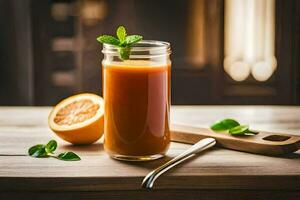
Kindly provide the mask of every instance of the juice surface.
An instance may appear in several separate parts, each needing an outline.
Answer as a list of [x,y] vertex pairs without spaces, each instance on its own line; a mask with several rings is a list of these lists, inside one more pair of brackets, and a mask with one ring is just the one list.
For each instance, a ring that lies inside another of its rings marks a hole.
[[155,66],[150,64],[146,61],[132,61],[130,62],[122,62],[122,64],[103,64],[105,112],[105,132],[104,147],[110,154],[114,154],[134,156],[142,156],[160,154],[164,154],[168,147],[170,142],[169,119],[170,97],[170,65]]

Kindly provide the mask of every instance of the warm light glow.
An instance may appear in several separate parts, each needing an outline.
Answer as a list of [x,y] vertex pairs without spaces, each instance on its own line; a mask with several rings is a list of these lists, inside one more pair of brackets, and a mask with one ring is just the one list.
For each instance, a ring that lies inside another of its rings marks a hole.
[[187,60],[193,65],[199,68],[200,68],[204,67],[206,61],[205,58],[205,51],[206,47],[205,44],[205,16],[206,12],[205,7],[205,0],[192,0],[190,4],[188,24],[189,29],[188,30],[188,40],[187,55],[188,59]]
[[83,21],[84,24],[86,25],[90,25],[90,26],[94,25],[106,17],[107,13],[107,5],[106,1],[100,1],[88,0],[84,0],[82,4],[81,10],[81,14]]
[[228,72],[234,80],[238,81],[242,81],[246,79],[248,76],[250,72],[250,67],[248,63],[247,62],[237,61],[235,62],[233,62],[229,67]]
[[275,0],[225,0],[225,52],[224,69],[235,81],[244,81],[251,73],[256,80],[261,81],[265,81],[270,78],[276,69],[277,63],[275,56]]

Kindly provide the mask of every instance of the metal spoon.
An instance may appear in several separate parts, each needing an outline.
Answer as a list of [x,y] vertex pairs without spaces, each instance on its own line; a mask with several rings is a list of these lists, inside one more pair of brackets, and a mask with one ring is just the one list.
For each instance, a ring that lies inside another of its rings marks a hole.
[[213,138],[206,138],[201,140],[182,153],[171,160],[152,171],[148,174],[147,174],[142,183],[141,187],[144,188],[150,189],[152,188],[155,181],[159,176],[173,167],[186,160],[192,157],[196,154],[209,148],[215,145],[217,141]]

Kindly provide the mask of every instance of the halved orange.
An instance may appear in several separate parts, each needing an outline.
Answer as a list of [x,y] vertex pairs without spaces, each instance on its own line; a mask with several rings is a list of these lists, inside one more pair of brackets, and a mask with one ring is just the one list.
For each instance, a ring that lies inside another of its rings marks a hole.
[[48,120],[49,127],[62,139],[69,142],[73,144],[90,144],[96,141],[103,135],[104,129],[104,103],[103,99],[99,96],[94,94],[88,93],[83,93],[66,98],[55,106],[49,115]]

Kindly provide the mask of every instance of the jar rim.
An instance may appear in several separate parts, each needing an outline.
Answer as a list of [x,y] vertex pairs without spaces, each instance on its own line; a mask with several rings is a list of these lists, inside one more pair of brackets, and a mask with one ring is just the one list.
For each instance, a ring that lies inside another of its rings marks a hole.
[[[169,42],[154,40],[141,40],[141,41],[132,45],[130,50],[132,54],[136,53],[141,54],[144,52],[146,53],[146,51],[148,55],[161,54],[159,55],[166,54],[171,54],[171,49],[170,44]],[[118,53],[118,51],[119,47],[113,45],[107,44],[103,44],[103,48],[102,53],[107,54],[113,54]]]

